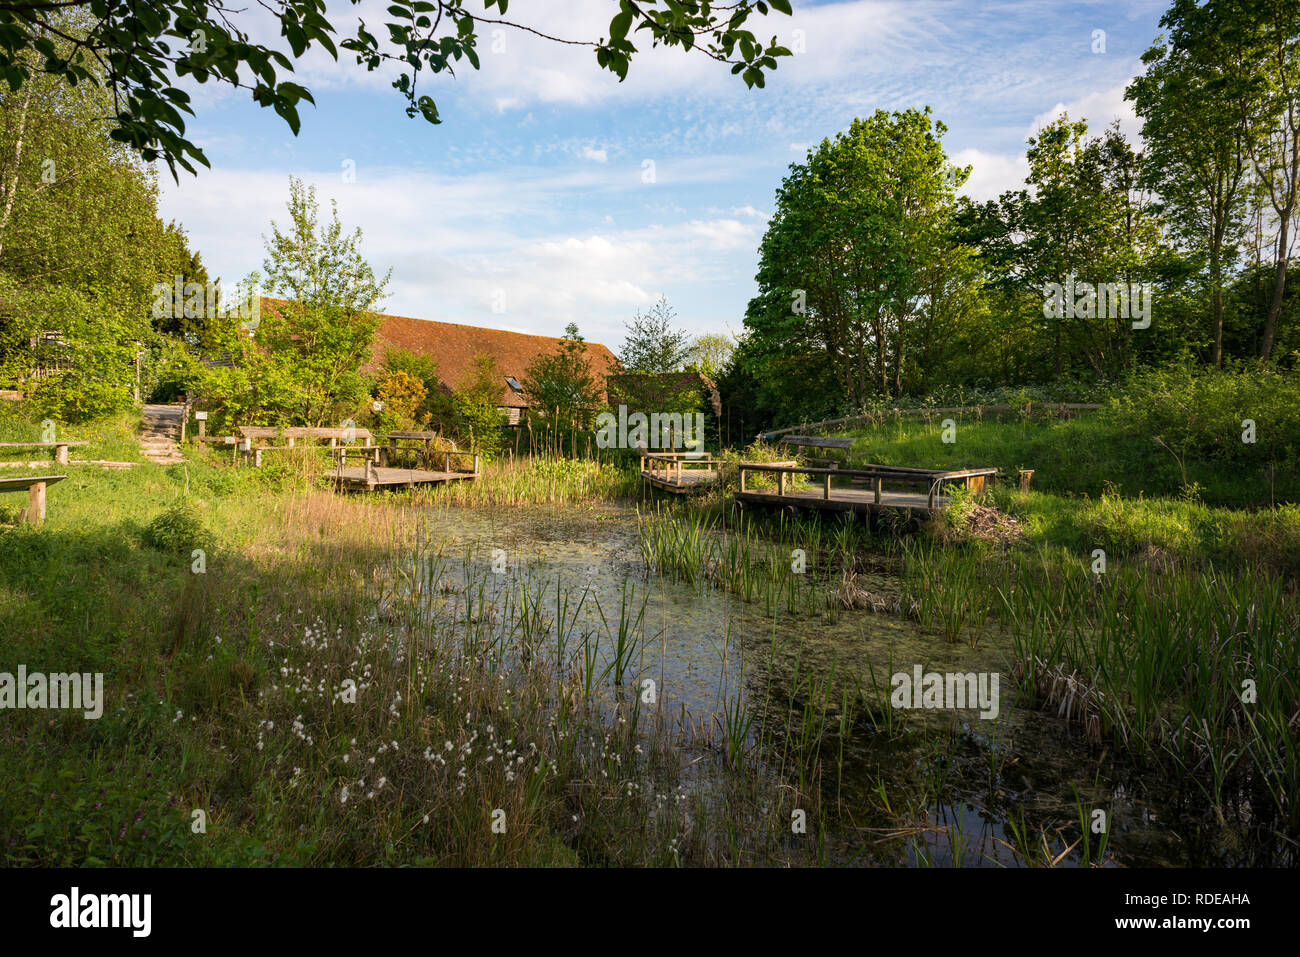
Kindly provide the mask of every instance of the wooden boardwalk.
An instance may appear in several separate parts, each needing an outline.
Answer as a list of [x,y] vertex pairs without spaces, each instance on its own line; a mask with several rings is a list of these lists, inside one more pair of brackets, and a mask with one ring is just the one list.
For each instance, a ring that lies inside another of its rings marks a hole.
[[[994,468],[970,469],[951,471],[870,465],[855,469],[806,468],[784,463],[740,463],[740,488],[733,497],[737,503],[773,507],[789,507],[872,516],[884,509],[906,510],[909,517],[927,517],[945,505],[949,498],[941,492],[946,484],[960,484],[973,490],[982,490],[987,480],[999,471]],[[775,489],[755,489],[750,486],[753,474],[775,478]],[[795,475],[815,479],[818,484],[811,488],[794,488]],[[885,490],[886,482],[920,489],[916,491]]]

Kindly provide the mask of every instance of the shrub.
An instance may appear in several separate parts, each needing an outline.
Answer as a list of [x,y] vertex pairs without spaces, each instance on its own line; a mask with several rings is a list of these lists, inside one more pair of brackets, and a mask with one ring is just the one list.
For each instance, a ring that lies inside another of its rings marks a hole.
[[166,552],[183,554],[197,548],[211,548],[212,538],[194,505],[182,499],[153,519],[144,530],[143,537],[146,544]]

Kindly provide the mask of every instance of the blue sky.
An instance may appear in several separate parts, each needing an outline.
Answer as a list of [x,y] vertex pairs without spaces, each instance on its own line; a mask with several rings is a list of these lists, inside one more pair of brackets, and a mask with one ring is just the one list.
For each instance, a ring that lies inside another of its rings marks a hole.
[[[335,199],[345,226],[363,228],[365,253],[379,272],[393,268],[385,312],[552,335],[574,320],[586,338],[619,348],[625,320],[664,294],[689,332],[742,332],[745,306],[753,292],[758,248],[780,179],[811,145],[875,111],[927,106],[950,128],[943,142],[953,162],[974,167],[966,193],[984,199],[1022,182],[1026,136],[1063,109],[1089,119],[1094,131],[1117,117],[1131,138],[1139,131],[1122,93],[1155,36],[1167,0],[1119,2],[794,0],[794,16],[755,17],[754,32],[804,51],[783,59],[763,90],[749,90],[718,63],[678,50],[642,50],[624,83],[596,66],[590,49],[561,46],[511,31],[481,37],[482,70],[420,81],[440,106],[442,125],[407,118],[389,75],[311,53],[297,70],[318,103],[304,106],[300,136],[240,92],[192,86],[198,115],[189,128],[213,166],[175,184],[163,174],[162,215],[184,223],[210,271],[229,285],[260,266],[271,219],[283,224],[290,175],[315,185],[324,205]],[[559,36],[590,40],[604,35],[616,0],[511,0],[509,16]],[[330,2],[339,31],[361,11],[370,27],[382,22],[384,3]],[[1105,31],[1105,52],[1092,52],[1096,30]]]

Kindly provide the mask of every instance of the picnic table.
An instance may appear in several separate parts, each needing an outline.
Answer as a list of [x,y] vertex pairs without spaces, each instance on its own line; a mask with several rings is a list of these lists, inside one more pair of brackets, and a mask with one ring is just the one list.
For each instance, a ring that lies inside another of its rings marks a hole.
[[[390,464],[396,461],[399,448],[413,449],[417,454],[417,460],[427,466],[432,462],[432,453],[436,451],[433,447],[433,443],[441,437],[441,433],[436,431],[422,430],[396,430],[388,433],[387,437],[388,441],[387,460]],[[398,443],[409,443],[403,446]]]
[[46,507],[46,489],[48,485],[65,479],[67,475],[48,475],[44,476],[0,477],[0,492],[27,491],[29,496],[27,508],[24,513],[24,521],[29,524],[40,525],[44,522]]
[[261,426],[240,426],[238,430],[244,439],[262,441],[281,438],[287,440],[287,447],[292,448],[298,439],[313,441],[328,440],[330,447],[337,447],[338,443],[368,442],[374,437],[368,429],[355,427],[345,428],[321,427],[289,427],[281,428]]
[[0,442],[0,448],[31,449],[45,448],[54,450],[54,461],[60,464],[68,464],[68,448],[72,446],[83,447],[89,445],[89,441],[65,440],[47,442]]

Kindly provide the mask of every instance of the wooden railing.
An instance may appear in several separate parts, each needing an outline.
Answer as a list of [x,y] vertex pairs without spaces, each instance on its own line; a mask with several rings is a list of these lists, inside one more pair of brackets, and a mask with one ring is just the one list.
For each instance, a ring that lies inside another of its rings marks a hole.
[[947,481],[961,481],[970,488],[974,479],[998,475],[997,468],[968,469],[951,471],[889,466],[869,466],[851,469],[833,469],[793,466],[782,463],[740,463],[739,468],[740,493],[752,492],[746,486],[746,473],[767,473],[776,475],[778,483],[777,494],[785,497],[788,475],[818,476],[822,478],[823,499],[831,499],[831,479],[836,478],[859,478],[873,482],[875,504],[881,504],[883,496],[883,483],[887,480],[893,483],[928,487],[927,502],[932,510],[941,487]]
[[662,481],[681,484],[683,471],[687,467],[703,466],[705,471],[713,472],[723,463],[710,457],[697,458],[701,453],[687,452],[649,453],[644,451],[640,456],[640,471],[658,478],[662,472]]

